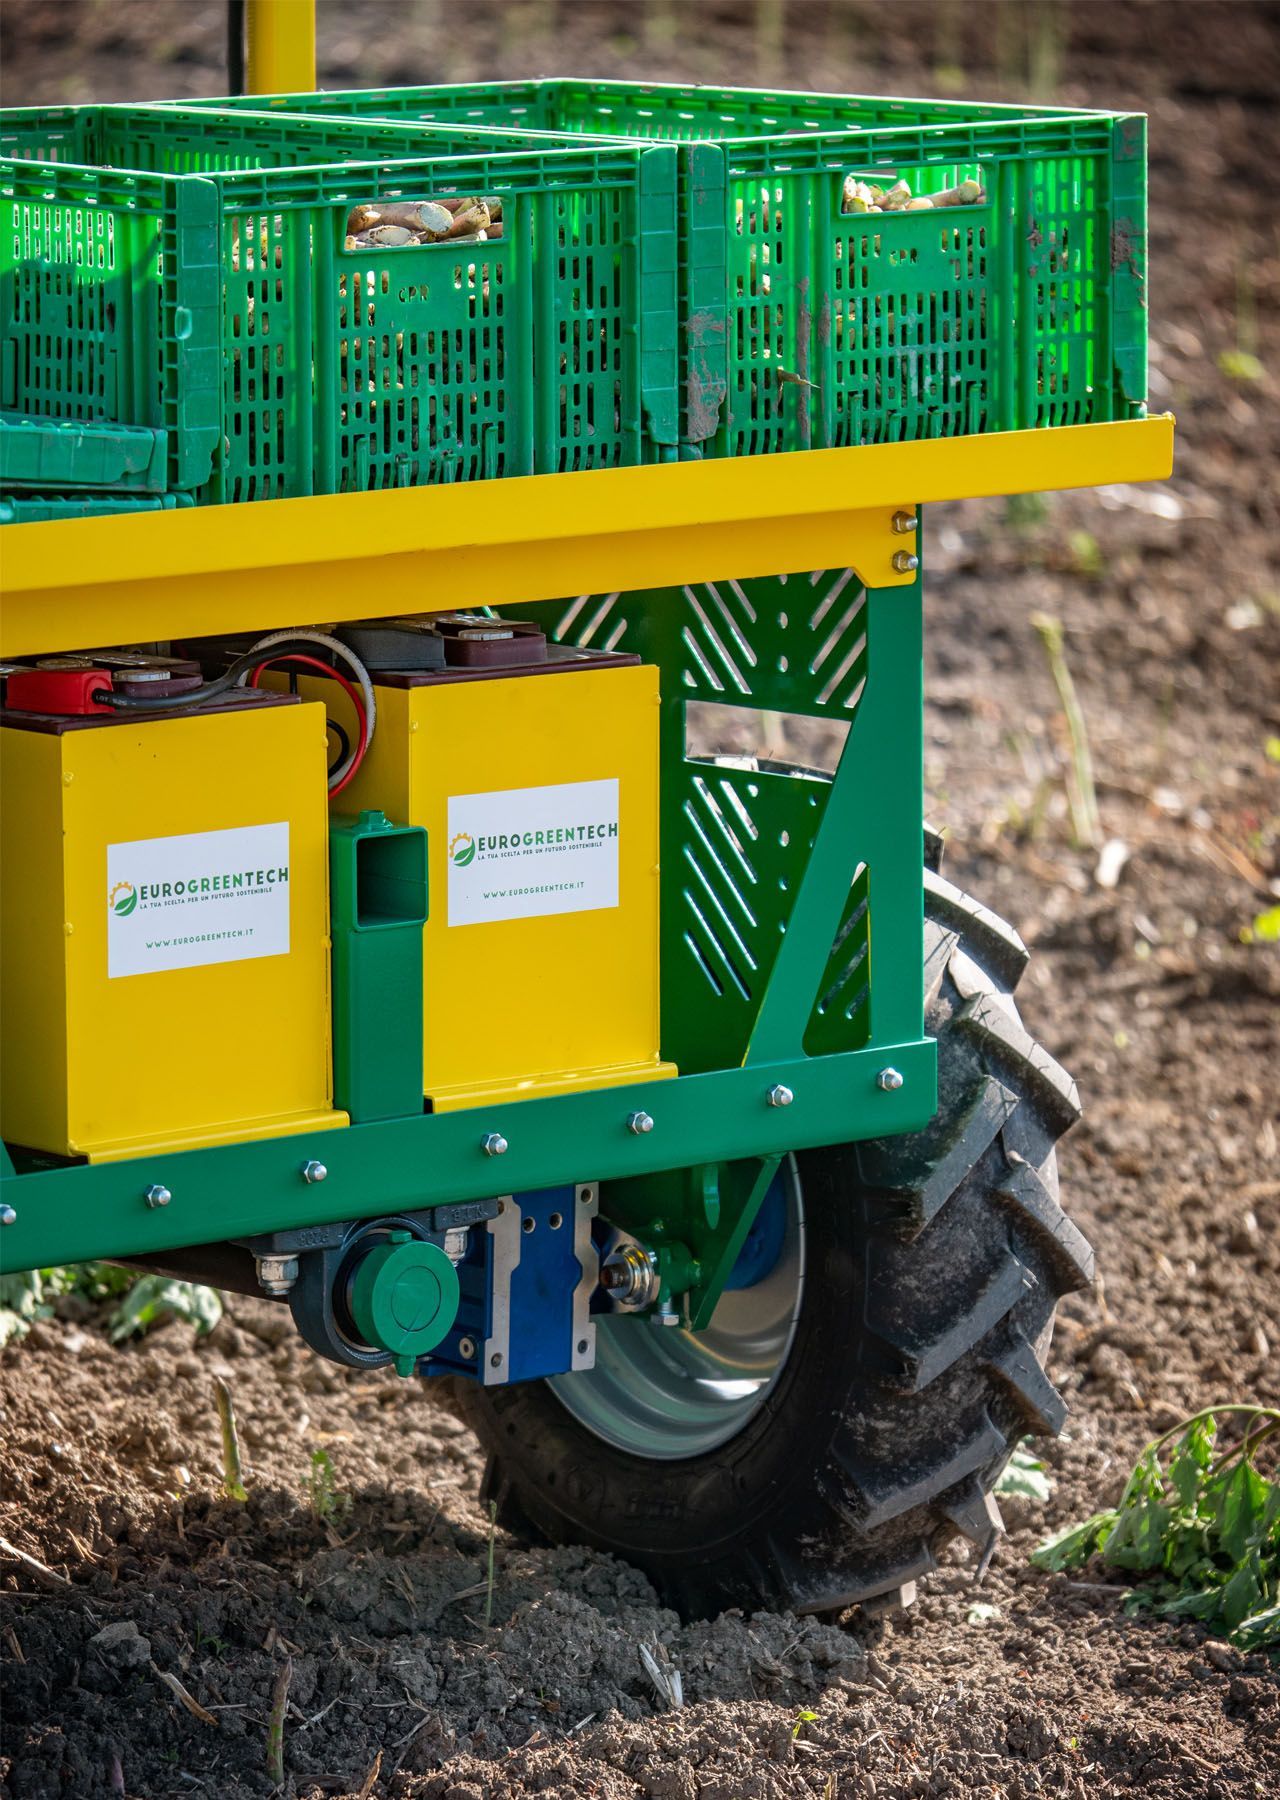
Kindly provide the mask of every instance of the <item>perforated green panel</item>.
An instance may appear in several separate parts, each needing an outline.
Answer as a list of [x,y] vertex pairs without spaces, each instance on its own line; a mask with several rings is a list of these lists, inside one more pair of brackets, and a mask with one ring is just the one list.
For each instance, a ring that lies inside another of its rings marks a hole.
[[[558,641],[637,654],[659,666],[664,701],[662,735],[662,975],[663,1053],[689,1072],[729,1066],[747,1056],[810,865],[822,854],[837,896],[820,941],[810,946],[796,1045],[812,1056],[859,1047],[902,1025],[890,1012],[890,995],[908,1014],[919,989],[919,943],[913,949],[908,916],[920,897],[919,792],[920,689],[917,589],[869,596],[848,569],[588,597],[535,610]],[[830,775],[753,756],[700,757],[686,746],[686,707],[691,700],[753,709],[740,725],[759,740],[767,712],[800,715],[849,727],[839,779],[874,797],[878,785],[885,795],[885,817],[838,844],[822,830],[834,790]],[[874,743],[857,739],[857,717],[878,682],[885,733]],[[871,952],[879,897],[898,917],[886,915],[882,954]],[[894,609],[879,645],[872,623],[877,607]]]

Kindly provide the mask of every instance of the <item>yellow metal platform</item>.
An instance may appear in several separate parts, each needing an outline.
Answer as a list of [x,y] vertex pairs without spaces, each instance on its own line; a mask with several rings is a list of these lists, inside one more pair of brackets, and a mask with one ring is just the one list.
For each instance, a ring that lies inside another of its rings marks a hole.
[[0,656],[7,657],[339,618],[347,620],[481,605],[516,605],[556,597],[851,565],[867,587],[887,588],[914,580],[893,558],[916,547],[914,535],[893,532],[893,515],[928,502],[1165,478],[1172,471],[1173,419],[1169,415],[1143,420],[726,460],[523,477],[492,482],[292,499],[225,507],[13,525],[0,532]]

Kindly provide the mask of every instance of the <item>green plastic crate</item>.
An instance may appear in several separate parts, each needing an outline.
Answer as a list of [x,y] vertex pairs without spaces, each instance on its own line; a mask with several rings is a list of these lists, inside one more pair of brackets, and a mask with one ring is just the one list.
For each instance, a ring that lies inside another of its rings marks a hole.
[[[676,150],[633,143],[526,150],[527,133],[443,127],[430,141],[492,144],[488,153],[315,163],[228,172],[217,165],[233,142],[253,156],[251,121],[191,122],[153,109],[122,109],[135,115],[120,154],[141,157],[146,134],[160,156],[206,155],[205,173],[158,173],[27,159],[22,153],[0,160],[0,204],[7,210],[0,278],[4,341],[0,406],[29,414],[146,426],[169,433],[169,486],[210,503],[638,463],[678,455]],[[505,232],[490,244],[346,250],[349,207],[361,200],[472,193],[502,196]],[[284,121],[300,156],[335,155],[323,131]],[[113,127],[121,109],[84,109],[98,118],[44,123],[87,133]],[[423,142],[419,128],[372,134],[398,149]],[[18,121],[28,148],[37,147],[34,122]]]
[[[731,455],[1140,417],[1146,394],[1145,121],[1140,115],[945,102],[558,80],[253,98],[255,109],[601,133],[681,143],[682,432],[687,454]],[[974,176],[985,184],[986,204],[933,214],[851,215],[842,211],[843,181],[848,174],[909,182],[919,194]]]
[[187,494],[177,493],[149,496],[137,496],[118,494],[5,494],[0,494],[0,525],[111,515],[125,513],[145,513],[174,510],[194,505],[194,498]]
[[0,413],[0,488],[53,491],[83,488],[161,494],[166,486],[167,433],[143,427]]
[[[0,157],[169,174],[228,173],[274,167],[342,163],[380,157],[413,157],[427,153],[454,154],[500,148],[554,148],[581,141],[580,133],[552,133],[505,122],[490,127],[458,118],[428,124],[426,143],[420,121],[359,114],[322,118],[285,111],[261,112],[241,107],[224,111],[196,104],[159,106],[103,105],[0,109]],[[614,142],[619,134],[605,134],[604,141]]]

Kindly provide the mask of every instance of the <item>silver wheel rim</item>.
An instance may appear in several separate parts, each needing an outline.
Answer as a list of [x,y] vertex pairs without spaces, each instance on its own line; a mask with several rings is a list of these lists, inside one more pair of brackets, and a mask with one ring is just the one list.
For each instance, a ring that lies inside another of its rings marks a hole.
[[785,1185],[786,1219],[782,1248],[772,1268],[754,1285],[722,1294],[708,1329],[698,1333],[656,1326],[645,1315],[612,1315],[598,1319],[595,1369],[551,1379],[548,1384],[560,1403],[591,1433],[630,1455],[659,1460],[679,1460],[704,1455],[740,1433],[768,1399],[783,1370],[794,1339],[804,1287],[805,1239],[803,1203],[794,1158],[787,1158],[779,1173]]

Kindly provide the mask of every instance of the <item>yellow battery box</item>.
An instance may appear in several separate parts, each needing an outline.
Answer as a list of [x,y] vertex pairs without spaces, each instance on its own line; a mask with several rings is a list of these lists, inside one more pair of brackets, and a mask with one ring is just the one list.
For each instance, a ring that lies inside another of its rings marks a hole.
[[62,718],[7,712],[0,724],[0,1005],[6,1041],[0,1076],[0,1128],[5,1139],[45,1151],[101,1160],[347,1123],[331,1106],[326,731],[323,708],[283,697],[243,694],[181,714],[135,718],[120,714]]
[[432,1108],[442,1110],[672,1075],[675,1068],[659,1059],[658,928],[658,689],[656,669],[622,657],[557,650],[548,664],[481,674],[462,670],[376,675],[378,716],[371,752],[342,802],[353,810],[372,806],[428,832],[430,909],[425,937],[424,1088]]

